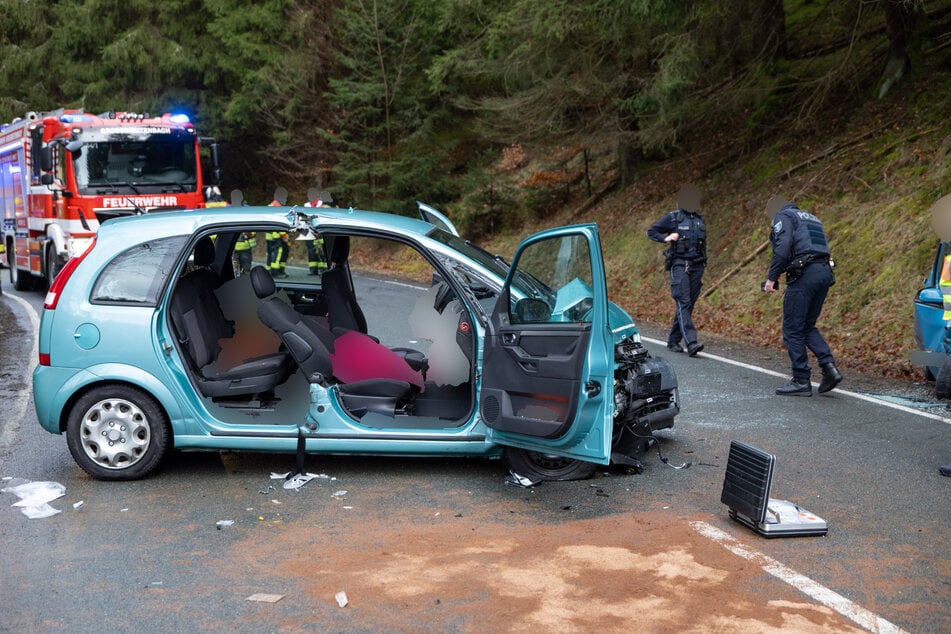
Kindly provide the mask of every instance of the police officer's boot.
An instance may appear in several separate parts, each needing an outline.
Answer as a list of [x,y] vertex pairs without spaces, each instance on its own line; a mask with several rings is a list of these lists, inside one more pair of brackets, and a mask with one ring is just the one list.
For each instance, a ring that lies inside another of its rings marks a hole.
[[819,393],[825,393],[830,391],[840,383],[843,377],[832,362],[820,366],[822,374],[822,379],[819,385],[818,390]]
[[811,384],[808,380],[802,381],[793,378],[790,382],[776,389],[775,394],[780,395],[800,396],[811,397],[812,395],[812,388]]

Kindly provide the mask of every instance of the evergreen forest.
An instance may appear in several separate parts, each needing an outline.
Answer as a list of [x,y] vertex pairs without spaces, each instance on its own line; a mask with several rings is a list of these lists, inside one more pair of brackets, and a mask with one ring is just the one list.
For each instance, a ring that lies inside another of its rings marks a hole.
[[164,0],[0,0],[0,121],[64,107],[96,112],[187,112],[203,135],[219,139],[223,164],[222,191],[240,188],[252,203],[266,204],[278,184],[301,203],[312,186],[330,190],[339,205],[414,215],[417,199],[443,209],[466,235],[507,256],[526,232],[559,224],[595,221],[601,228],[612,296],[640,321],[663,325],[671,310],[659,246],[646,240],[645,229],[673,206],[679,185],[694,181],[704,193],[702,208],[709,224],[711,261],[695,316],[699,328],[769,347],[780,347],[778,302],[757,292],[768,261],[765,200],[779,192],[824,219],[839,266],[823,322],[844,366],[895,376],[912,376],[911,300],[929,266],[935,241],[928,210],[951,186],[951,0]]

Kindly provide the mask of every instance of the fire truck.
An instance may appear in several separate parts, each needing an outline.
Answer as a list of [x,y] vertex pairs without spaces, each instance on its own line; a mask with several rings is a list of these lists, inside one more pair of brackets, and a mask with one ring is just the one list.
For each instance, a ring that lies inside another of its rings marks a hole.
[[94,237],[101,223],[118,216],[205,207],[200,144],[208,142],[214,182],[220,179],[218,147],[212,138],[200,138],[186,115],[164,114],[157,118],[144,114],[113,112],[93,115],[77,110],[63,109],[51,112],[28,114],[0,127],[0,241],[6,252],[0,254],[0,262],[9,268],[11,282],[18,291],[30,288],[36,283],[47,287],[69,257],[80,254]]

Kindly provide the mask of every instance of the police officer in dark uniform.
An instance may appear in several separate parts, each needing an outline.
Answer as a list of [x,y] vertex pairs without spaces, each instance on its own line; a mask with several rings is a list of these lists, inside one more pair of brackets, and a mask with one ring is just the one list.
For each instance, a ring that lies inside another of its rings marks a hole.
[[700,294],[706,261],[706,227],[700,212],[700,190],[691,184],[686,184],[678,193],[678,209],[666,214],[647,231],[648,238],[655,241],[668,244],[665,266],[668,271],[672,298],[676,301],[672,326],[667,339],[667,348],[675,352],[682,353],[681,341],[686,342],[688,355],[694,356],[705,348],[703,343],[698,342],[696,329],[692,320],[692,310]]
[[767,214],[773,219],[770,237],[773,255],[763,291],[777,292],[779,276],[785,272],[787,277],[787,287],[784,295],[782,328],[784,344],[790,356],[792,371],[792,381],[776,389],[778,395],[812,396],[811,370],[808,364],[807,348],[816,356],[822,375],[818,391],[822,394],[833,389],[842,381],[842,375],[836,367],[829,347],[816,326],[827,294],[834,281],[830,251],[822,222],[814,215],[779,197],[773,197],[767,205]]

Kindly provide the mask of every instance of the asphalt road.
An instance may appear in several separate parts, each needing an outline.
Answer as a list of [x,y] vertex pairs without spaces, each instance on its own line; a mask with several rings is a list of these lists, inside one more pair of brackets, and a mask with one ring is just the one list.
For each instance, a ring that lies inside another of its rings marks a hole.
[[[45,519],[28,519],[11,505],[17,498],[0,494],[0,631],[157,632],[197,630],[257,631],[495,631],[502,629],[697,631],[747,631],[782,630],[950,632],[951,624],[951,478],[938,476],[937,465],[951,462],[951,421],[935,408],[912,409],[841,391],[810,399],[776,397],[771,390],[784,379],[758,367],[716,357],[717,345],[697,358],[665,354],[678,370],[683,408],[674,428],[661,433],[660,452],[651,454],[641,474],[606,471],[593,480],[522,488],[506,485],[499,461],[309,457],[307,469],[328,475],[296,491],[285,491],[269,474],[293,470],[294,456],[246,454],[180,454],[156,477],[132,483],[101,483],[86,477],[70,458],[63,438],[40,430],[32,410],[29,373],[34,361],[29,310],[5,285],[0,305],[0,388],[5,414],[0,425],[0,476],[62,483],[67,495],[50,504],[63,512]],[[719,499],[730,442],[736,438],[777,455],[772,497],[795,502],[830,521],[827,537],[764,539],[731,521]],[[556,544],[622,549],[655,563],[619,581],[615,561],[587,565],[584,572],[562,579],[561,614],[553,623],[538,619],[560,611],[538,597],[552,591],[537,580],[559,576],[558,568],[516,559],[525,550],[554,551]],[[709,586],[697,575],[683,573],[668,587],[663,565],[687,553],[694,565],[718,570],[727,581]],[[636,588],[652,601],[624,611],[598,610]],[[516,595],[506,561],[524,571],[542,565],[530,581],[520,576]],[[255,593],[277,594],[278,603],[247,601]],[[347,590],[351,604],[341,609],[333,598],[337,590]],[[432,570],[437,551],[443,554],[439,577]],[[38,305],[41,293],[24,293],[27,303]],[[447,558],[462,567],[450,576]],[[643,589],[634,578],[654,579]],[[781,366],[781,354],[766,365]]]

